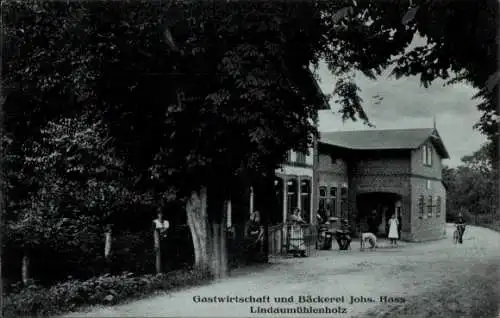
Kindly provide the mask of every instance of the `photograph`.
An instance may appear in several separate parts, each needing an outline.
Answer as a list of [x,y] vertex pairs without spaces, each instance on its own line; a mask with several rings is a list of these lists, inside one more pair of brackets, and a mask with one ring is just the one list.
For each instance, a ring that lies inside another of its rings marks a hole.
[[494,0],[244,0],[4,0],[1,4],[0,161],[0,318],[29,317],[359,317],[500,317],[499,94],[500,1]]

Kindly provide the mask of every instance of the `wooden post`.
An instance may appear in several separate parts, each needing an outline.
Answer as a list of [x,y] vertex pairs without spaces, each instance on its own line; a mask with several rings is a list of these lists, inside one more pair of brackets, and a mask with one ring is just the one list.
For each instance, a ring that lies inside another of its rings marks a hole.
[[302,194],[301,183],[302,179],[300,175],[298,175],[297,178],[297,186],[296,190],[297,196],[297,207],[301,212],[300,211],[302,217],[303,214],[302,207]]
[[288,209],[287,204],[288,206],[288,177],[285,173],[285,175],[283,175],[283,223],[286,223],[287,221]]
[[112,230],[110,225],[109,224],[106,228],[105,233],[105,240],[104,255],[106,260],[110,260],[109,259],[111,253],[112,239]]
[[25,252],[22,259],[22,281],[25,286],[27,286],[29,282],[29,264],[30,262],[29,257],[26,251]]
[[249,210],[250,216],[254,211],[254,190],[252,186],[250,188],[250,200],[249,204],[250,208],[249,207],[250,212]]
[[159,274],[161,273],[161,243],[159,229],[158,231],[155,227],[153,230],[154,238],[154,245],[156,260],[155,264],[156,266],[156,273]]

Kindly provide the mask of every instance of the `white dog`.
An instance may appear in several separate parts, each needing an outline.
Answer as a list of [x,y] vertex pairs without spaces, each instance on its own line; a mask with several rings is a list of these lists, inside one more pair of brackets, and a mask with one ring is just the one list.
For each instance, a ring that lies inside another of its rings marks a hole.
[[363,250],[365,246],[365,243],[369,243],[370,244],[370,248],[372,249],[377,247],[377,238],[374,234],[369,232],[366,232],[361,234],[361,238],[360,243],[361,250]]

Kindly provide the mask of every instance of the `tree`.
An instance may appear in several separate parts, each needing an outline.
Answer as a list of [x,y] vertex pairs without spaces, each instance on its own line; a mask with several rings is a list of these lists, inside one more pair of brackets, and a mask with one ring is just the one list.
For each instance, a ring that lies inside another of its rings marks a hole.
[[[107,127],[100,121],[96,121],[85,114],[72,117],[63,117],[50,122],[41,130],[39,135],[25,142],[18,153],[10,153],[6,160],[9,167],[10,197],[15,200],[10,201],[8,234],[11,242],[24,249],[23,268],[23,280],[26,285],[29,279],[29,261],[32,250],[44,245],[71,245],[78,246],[80,233],[88,231],[93,227],[105,228],[106,224],[111,224],[113,216],[134,199],[126,181],[127,172],[123,161],[113,153],[112,139],[107,136]],[[21,194],[23,188],[28,190]]]
[[[423,1],[414,1],[414,18],[408,21],[408,27],[416,30],[423,37],[427,38],[427,43],[412,49],[399,57],[395,58],[396,65],[393,72],[396,76],[419,75],[422,83],[426,86],[437,78],[448,80],[448,84],[463,82],[470,84],[480,92],[474,97],[481,100],[477,107],[483,116],[475,127],[488,136],[495,146],[498,142],[498,132],[499,116],[497,107],[498,103],[499,76],[497,60],[498,52],[498,18],[499,6],[498,2],[493,0],[471,1]],[[495,162],[498,157],[498,151],[491,153]]]
[[498,212],[498,171],[496,167],[492,165],[491,158],[488,153],[491,143],[485,143],[479,150],[470,155],[462,157],[462,165],[452,169],[448,168],[443,170],[443,178],[448,187],[447,205],[451,211],[452,215],[464,210],[474,216],[490,215]]

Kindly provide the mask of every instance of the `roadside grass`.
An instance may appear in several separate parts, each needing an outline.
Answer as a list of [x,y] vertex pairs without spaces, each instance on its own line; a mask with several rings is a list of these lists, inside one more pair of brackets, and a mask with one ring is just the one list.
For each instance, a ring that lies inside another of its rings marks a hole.
[[44,317],[73,312],[74,310],[84,311],[95,306],[121,304],[151,296],[159,292],[169,292],[209,283],[213,278],[204,271],[186,270],[180,270],[164,274],[135,276],[131,273],[124,273],[120,275],[104,275],[83,281],[77,280],[71,280],[57,284],[49,288],[33,285],[27,287],[18,292],[7,295],[4,306],[4,317],[24,317],[29,316]]
[[495,231],[500,232],[500,220],[494,220],[493,222],[489,223],[485,223],[478,225],[480,226],[491,229]]

